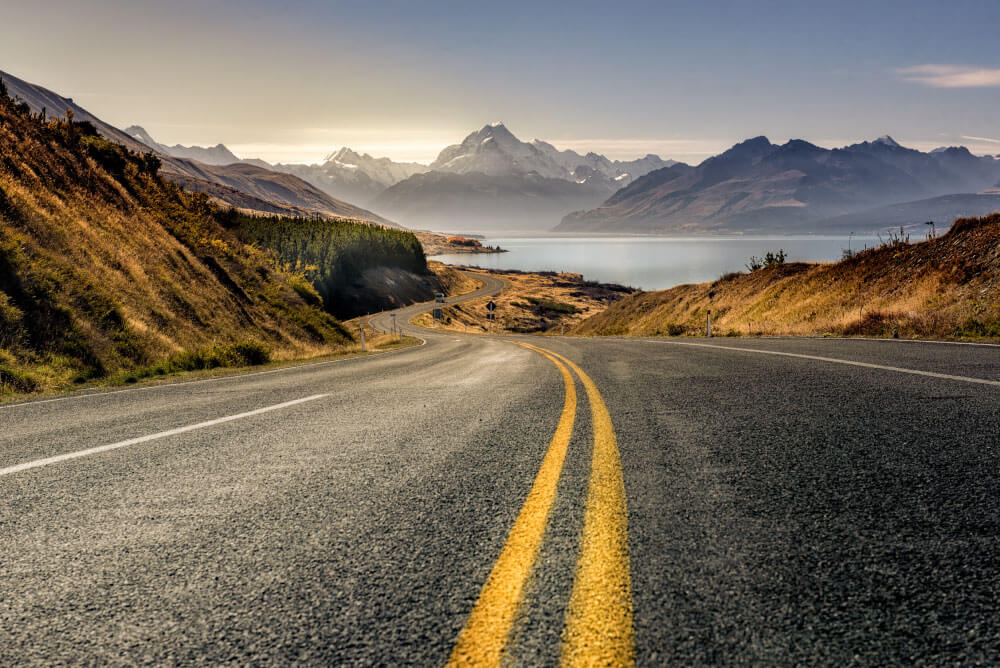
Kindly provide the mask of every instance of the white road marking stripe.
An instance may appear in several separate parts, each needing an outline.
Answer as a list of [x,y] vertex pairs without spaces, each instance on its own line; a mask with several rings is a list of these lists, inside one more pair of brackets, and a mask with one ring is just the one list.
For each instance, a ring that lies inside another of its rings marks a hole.
[[188,432],[280,409],[307,402],[329,396],[329,394],[318,394],[250,411],[156,433],[123,441],[23,463],[0,469],[0,476],[3,476],[68,460],[100,453]]
[[771,355],[781,356],[834,363],[909,374],[972,383],[996,386],[1000,387],[1000,381],[946,374],[856,361],[794,353],[754,349],[698,343],[663,340],[662,343],[685,346],[690,346]]

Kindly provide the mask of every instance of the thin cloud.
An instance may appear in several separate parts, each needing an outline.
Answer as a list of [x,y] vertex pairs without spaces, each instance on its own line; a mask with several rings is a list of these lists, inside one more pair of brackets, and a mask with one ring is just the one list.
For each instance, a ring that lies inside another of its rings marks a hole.
[[995,69],[961,65],[925,64],[895,70],[897,75],[905,81],[935,88],[969,88],[1000,87],[1000,69]]
[[961,135],[961,138],[964,139],[974,141],[978,141],[996,144],[1000,144],[1000,139],[973,136]]

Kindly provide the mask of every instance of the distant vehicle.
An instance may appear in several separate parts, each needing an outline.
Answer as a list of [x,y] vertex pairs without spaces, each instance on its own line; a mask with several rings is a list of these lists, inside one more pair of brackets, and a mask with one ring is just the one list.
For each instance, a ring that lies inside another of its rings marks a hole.
[[435,294],[435,301],[439,303],[445,303],[445,294],[440,292]]

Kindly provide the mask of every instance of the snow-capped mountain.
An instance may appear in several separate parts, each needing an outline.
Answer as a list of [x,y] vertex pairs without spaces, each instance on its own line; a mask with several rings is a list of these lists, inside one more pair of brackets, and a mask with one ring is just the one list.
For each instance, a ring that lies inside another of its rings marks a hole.
[[561,216],[579,206],[593,205],[651,170],[675,164],[652,155],[630,162],[612,161],[593,152],[583,156],[569,150],[561,151],[545,141],[522,142],[502,123],[496,122],[470,134],[460,143],[446,147],[431,165],[429,173],[414,175],[387,188],[370,203],[374,209],[414,225],[449,231],[536,231],[552,227]]
[[633,161],[612,161],[602,155],[590,153],[583,156],[571,150],[560,150],[549,143],[536,139],[531,142],[521,141],[499,121],[468,135],[462,142],[445,148],[431,165],[431,169],[462,174],[477,172],[493,176],[534,173],[543,177],[579,181],[582,175],[577,172],[578,168],[585,167],[621,187],[652,170],[672,165],[675,161],[665,161],[652,154]]
[[423,164],[408,162],[395,162],[387,158],[375,158],[366,153],[361,154],[347,147],[343,147],[337,151],[328,155],[322,164],[282,164],[274,165],[274,169],[298,176],[335,197],[365,204],[369,203],[373,198],[388,187],[411,176],[428,171],[429,167]]

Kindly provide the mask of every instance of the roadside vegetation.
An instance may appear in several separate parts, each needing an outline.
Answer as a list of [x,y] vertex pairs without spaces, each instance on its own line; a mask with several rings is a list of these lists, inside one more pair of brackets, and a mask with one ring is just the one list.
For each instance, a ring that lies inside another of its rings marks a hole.
[[[0,397],[61,390],[119,379],[125,382],[191,370],[236,367],[336,353],[358,345],[344,326],[323,307],[322,296],[301,267],[281,260],[273,252],[243,240],[240,225],[264,224],[214,207],[205,195],[186,193],[158,176],[159,160],[152,154],[137,154],[102,138],[91,124],[34,113],[26,106],[0,94]],[[424,260],[414,239],[351,223],[299,222],[308,229],[323,229],[302,263],[317,255],[331,280],[365,269],[363,254],[371,251],[376,261],[408,262],[419,270]],[[317,243],[330,240],[341,263],[328,264]],[[290,227],[294,223],[283,218],[277,224]]]
[[316,218],[312,219],[256,216],[234,211],[221,214],[221,222],[244,242],[272,250],[293,276],[292,286],[305,300],[317,305],[322,303],[328,312],[337,315],[350,315],[350,305],[356,302],[355,284],[364,272],[374,267],[393,268],[425,276],[430,274],[421,244],[413,233],[403,230],[345,220]]
[[848,254],[840,262],[819,264],[788,263],[781,252],[750,263],[748,273],[730,273],[711,283],[679,286],[668,290],[634,294],[574,327],[575,334],[651,336],[703,335],[710,310],[716,335],[821,335],[957,339],[1000,339],[1000,214],[957,220],[946,234],[913,244],[903,235],[890,235],[879,247]]

